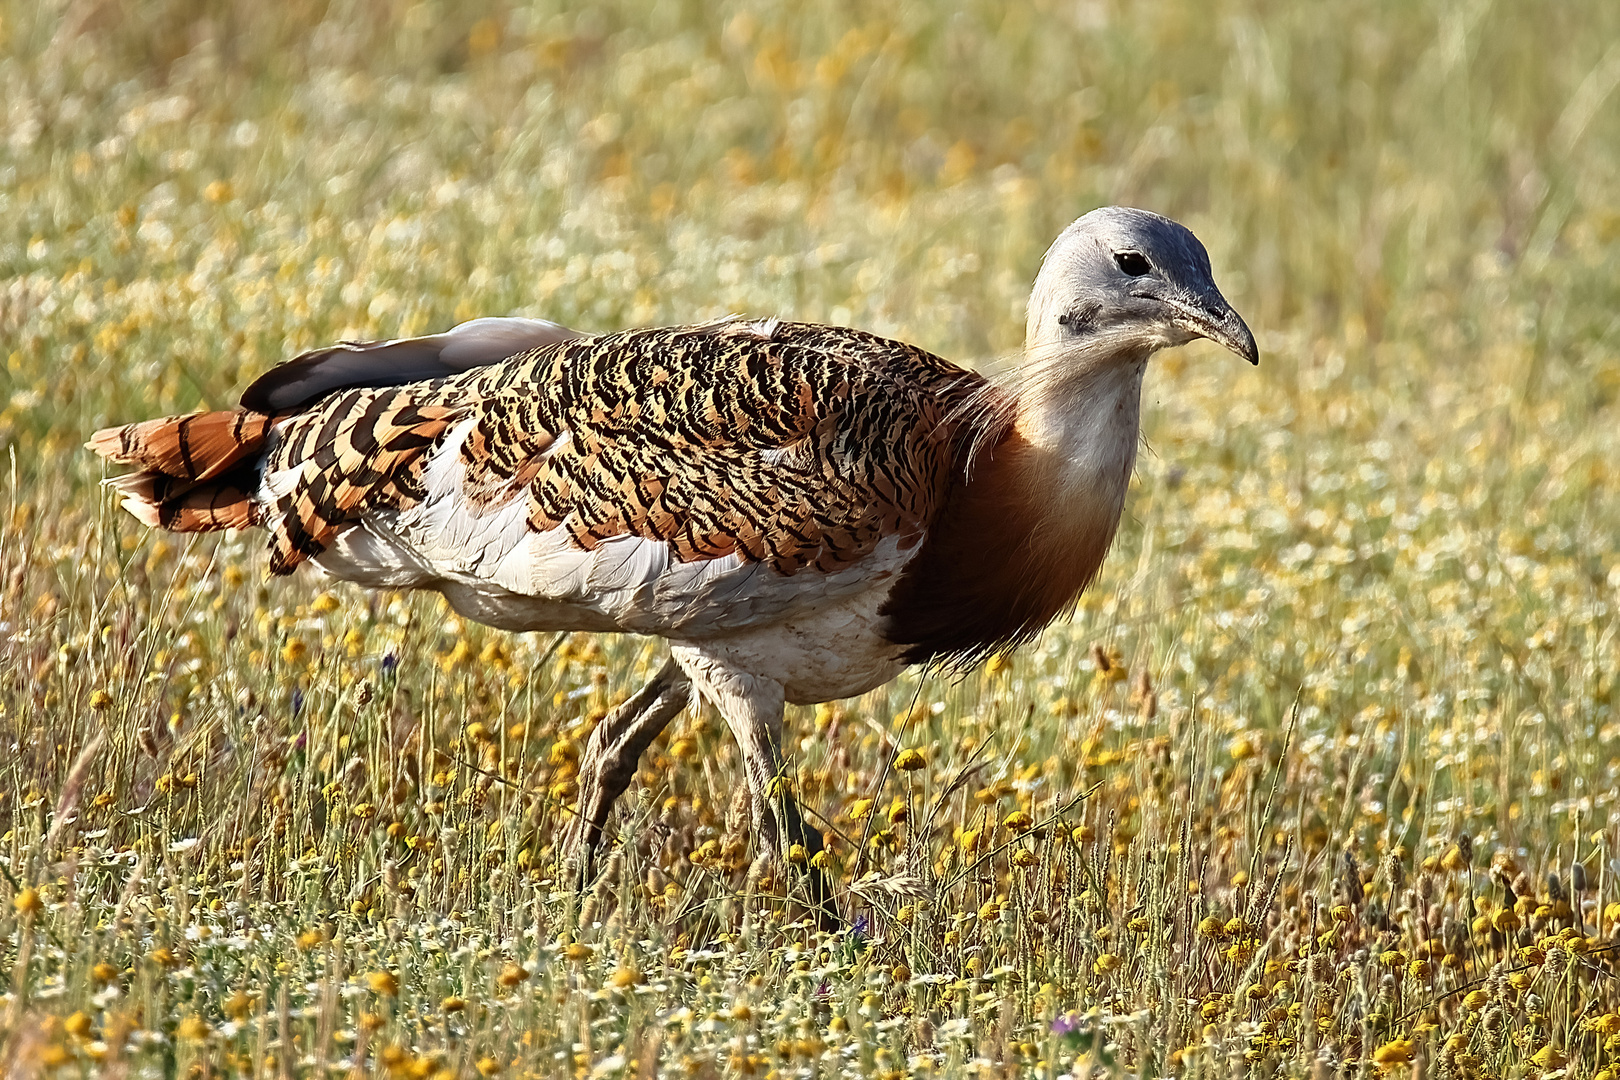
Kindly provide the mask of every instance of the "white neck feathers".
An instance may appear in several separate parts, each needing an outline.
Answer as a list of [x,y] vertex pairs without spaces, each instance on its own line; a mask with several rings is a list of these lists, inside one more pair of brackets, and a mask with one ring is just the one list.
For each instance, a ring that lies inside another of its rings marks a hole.
[[1140,396],[1148,355],[1144,352],[1136,356],[1064,363],[1056,358],[1037,363],[1033,379],[1014,376],[1010,390],[1013,432],[1027,448],[1025,466],[1031,493],[1042,492],[1049,519],[1079,519],[1092,529],[1102,527],[1111,535],[1121,513],[1139,442]]

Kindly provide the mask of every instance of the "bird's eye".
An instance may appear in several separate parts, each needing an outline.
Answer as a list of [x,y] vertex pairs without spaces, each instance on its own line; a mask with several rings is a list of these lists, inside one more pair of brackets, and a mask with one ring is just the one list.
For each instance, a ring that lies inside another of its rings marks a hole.
[[1141,276],[1150,272],[1152,268],[1146,257],[1139,252],[1131,251],[1125,251],[1114,254],[1114,260],[1121,271],[1130,276]]

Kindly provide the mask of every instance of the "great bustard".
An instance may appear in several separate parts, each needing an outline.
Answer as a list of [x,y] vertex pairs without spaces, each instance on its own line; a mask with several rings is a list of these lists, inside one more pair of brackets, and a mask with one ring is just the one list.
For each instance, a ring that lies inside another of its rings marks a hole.
[[[176,531],[266,527],[272,573],[285,575],[307,559],[332,576],[374,587],[436,589],[465,617],[507,630],[623,631],[669,638],[672,655],[650,682],[596,727],[582,760],[574,842],[589,858],[644,749],[696,693],[714,704],[740,742],[761,849],[777,857],[793,842],[819,851],[820,839],[777,786],[784,702],[815,703],[864,693],[916,662],[964,664],[1029,639],[1072,604],[1095,575],[1115,533],[1137,448],[1140,387],[1150,354],[1203,336],[1257,363],[1253,335],[1216,289],[1203,245],[1182,225],[1142,210],[1106,207],[1079,218],[1049,248],[1029,299],[1023,360],[1004,376],[984,378],[912,346],[853,329],[766,320],[631,330],[594,337],[535,319],[478,319],[433,337],[326,348],[278,365],[248,388],[238,409],[154,420],[96,432],[89,448],[142,470],[109,480],[141,522]],[[827,909],[827,882],[812,872],[810,901]]]

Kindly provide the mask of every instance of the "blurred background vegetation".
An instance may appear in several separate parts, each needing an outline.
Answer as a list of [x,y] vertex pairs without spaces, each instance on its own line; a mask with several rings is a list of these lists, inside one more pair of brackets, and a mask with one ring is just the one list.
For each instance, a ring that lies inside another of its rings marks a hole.
[[[1193,1071],[1444,1066],[1457,1075],[1603,1070],[1619,1027],[1613,978],[1567,961],[1614,930],[1615,665],[1620,393],[1620,4],[1472,0],[709,3],[649,0],[577,4],[0,0],[0,727],[13,750],[0,765],[11,1065],[143,1063],[264,1074],[336,1064],[401,1072],[662,1068],[717,1075],[809,1068],[829,1048],[857,1073],[1127,1062]],[[580,739],[650,661],[643,643],[512,639],[446,620],[438,601],[322,592],[312,579],[264,584],[257,536],[174,547],[116,516],[80,443],[100,425],[231,402],[253,374],[326,341],[427,333],[479,314],[532,314],[593,331],[745,313],[861,325],[973,365],[1016,355],[1038,258],[1065,223],[1103,202],[1151,207],[1192,226],[1263,348],[1258,372],[1203,344],[1160,357],[1148,379],[1144,456],[1117,550],[1073,626],[957,685],[916,675],[858,702],[792,716],[804,796],[832,825],[845,889],[868,867],[928,889],[842,894],[868,917],[869,947],[818,952],[729,893],[744,835],[722,801],[736,767],[722,731],[693,717],[654,749],[630,823],[663,839],[628,847],[598,926],[545,874]],[[901,781],[884,768],[900,744],[927,749],[929,770]],[[999,827],[1024,812],[1041,822],[1081,789],[1094,795],[1054,828]],[[878,846],[853,857],[875,816]]]
[[[1043,246],[1075,215],[1105,201],[1144,205],[1186,220],[1214,251],[1225,285],[1279,353],[1266,378],[1282,389],[1335,352],[1352,378],[1414,405],[1439,383],[1502,384],[1512,406],[1579,384],[1568,400],[1607,404],[1614,329],[1620,13],[1603,4],[1399,3],[1186,5],[1173,0],[959,5],[597,3],[564,10],[486,4],[82,2],[12,5],[4,16],[6,137],[0,269],[11,281],[4,329],[15,351],[8,377],[25,389],[45,370],[60,383],[50,402],[5,414],[11,438],[40,438],[72,404],[96,419],[107,375],[167,409],[227,401],[243,374],[333,335],[387,336],[438,327],[474,312],[524,311],[599,330],[733,309],[859,322],[967,359],[1016,349],[1024,291]],[[95,309],[39,314],[51,285],[77,268],[104,293]],[[128,306],[161,275],[160,313],[135,306],[127,333],[96,343],[85,331],[104,309]],[[295,291],[281,284],[325,255],[325,270]],[[146,378],[179,350],[186,374]]]

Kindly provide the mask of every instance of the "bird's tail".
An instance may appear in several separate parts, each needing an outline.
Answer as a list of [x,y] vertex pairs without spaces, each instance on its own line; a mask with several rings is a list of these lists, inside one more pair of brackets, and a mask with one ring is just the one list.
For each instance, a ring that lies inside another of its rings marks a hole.
[[241,408],[156,419],[97,431],[85,446],[113,462],[136,465],[141,470],[105,481],[121,493],[124,507],[145,524],[177,532],[206,531],[246,527],[260,523],[260,511],[253,497],[259,485],[258,461],[273,436],[274,416]]

